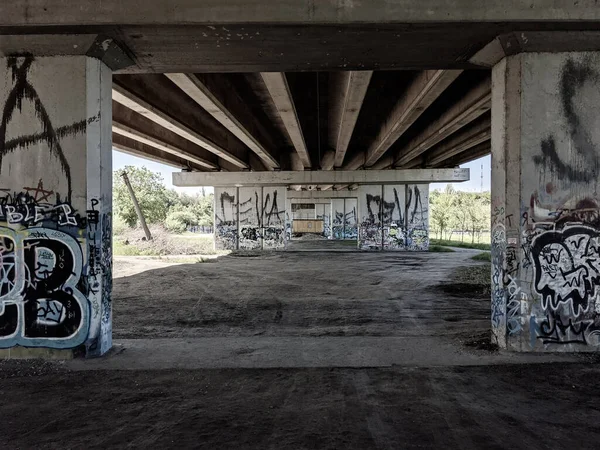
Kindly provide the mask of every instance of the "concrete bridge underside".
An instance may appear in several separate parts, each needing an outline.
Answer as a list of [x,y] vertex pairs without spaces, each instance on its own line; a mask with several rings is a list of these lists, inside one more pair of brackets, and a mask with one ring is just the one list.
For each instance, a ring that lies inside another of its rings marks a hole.
[[[377,0],[373,2],[229,0],[192,1],[88,0],[36,0],[4,2],[0,5],[0,56],[4,71],[0,79],[0,263],[0,348],[20,346],[101,355],[112,345],[111,148],[118,149],[176,166],[188,172],[307,172],[414,169],[448,169],[492,152],[492,330],[495,343],[519,351],[587,351],[600,349],[600,268],[600,201],[597,197],[600,165],[600,88],[600,11],[595,0],[582,0],[559,6],[552,0],[508,1]],[[353,184],[332,182],[328,184],[289,184],[295,190],[357,189]]]

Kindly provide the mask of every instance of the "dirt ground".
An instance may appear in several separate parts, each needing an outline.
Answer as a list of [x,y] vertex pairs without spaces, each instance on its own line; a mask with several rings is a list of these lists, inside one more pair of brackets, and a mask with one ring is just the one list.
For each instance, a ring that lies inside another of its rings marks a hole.
[[117,262],[116,274],[122,271],[128,275],[114,279],[114,337],[119,338],[238,336],[407,336],[415,334],[466,338],[489,334],[489,295],[478,285],[451,285],[451,274],[458,268],[468,266],[481,267],[481,263],[470,260],[470,254],[442,253],[438,254],[420,253],[407,254],[342,252],[289,252],[268,254],[228,255],[206,263],[169,265],[160,261],[122,258]]
[[[386,367],[344,367],[245,369],[107,370],[108,362],[120,357],[113,355],[82,371],[67,363],[0,360],[0,449],[59,448],[173,448],[290,450],[303,449],[401,449],[405,448],[518,449],[597,449],[600,438],[600,370],[593,356],[583,355],[569,362],[450,366],[442,359],[427,365],[401,365]],[[475,348],[492,358],[507,357],[489,346],[489,293],[486,286],[487,266],[471,260],[469,253],[422,254],[290,252],[257,256],[225,256],[213,262],[178,264],[141,258],[118,258],[115,265],[114,324],[117,346],[120,338],[186,338],[190,342],[218,336],[231,339],[317,339],[322,341],[395,336],[405,340],[433,337],[441,342],[453,342],[456,348]]]

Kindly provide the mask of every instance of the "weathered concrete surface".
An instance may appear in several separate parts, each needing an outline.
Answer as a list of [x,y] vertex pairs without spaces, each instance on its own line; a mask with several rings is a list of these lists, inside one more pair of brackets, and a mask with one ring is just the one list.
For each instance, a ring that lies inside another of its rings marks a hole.
[[[0,129],[0,348],[22,347],[64,349],[85,349],[87,355],[101,355],[111,348],[112,226],[111,91],[112,72],[101,61],[83,56],[56,57],[52,58],[27,56],[18,58],[0,58],[0,103],[4,106]],[[49,354],[44,349],[39,355]]]
[[492,322],[498,344],[521,351],[595,351],[600,349],[600,268],[597,263],[600,258],[600,200],[597,195],[600,185],[600,53],[579,53],[537,54],[529,53],[509,57],[498,64],[493,73],[492,176],[492,252],[493,269]]
[[267,0],[207,0],[200,2],[193,0],[152,0],[148,1],[132,0],[106,0],[99,2],[92,0],[80,0],[76,9],[69,0],[3,2],[0,6],[0,26],[22,26],[29,27],[43,25],[156,25],[266,23],[299,24],[406,23],[478,22],[534,21],[600,21],[600,12],[594,0],[583,0],[559,4],[548,0],[534,0],[527,2],[516,0],[490,0],[483,2],[476,0],[463,0],[452,2],[441,2],[437,0],[372,0],[368,2],[340,2],[331,0],[316,2],[305,0],[281,0],[275,6]]
[[392,170],[346,171],[303,171],[255,172],[173,172],[173,185],[182,187],[207,186],[223,187],[232,186],[272,186],[281,185],[286,186],[298,184],[305,185],[333,184],[338,185],[356,184],[369,185],[401,183],[461,182],[468,181],[470,177],[470,170],[466,168],[457,168],[453,169],[414,169]]

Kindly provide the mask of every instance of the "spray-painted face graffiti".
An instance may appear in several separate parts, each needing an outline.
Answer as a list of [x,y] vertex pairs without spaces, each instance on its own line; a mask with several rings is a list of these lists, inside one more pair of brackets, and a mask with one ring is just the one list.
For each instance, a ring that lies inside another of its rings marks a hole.
[[582,226],[575,226],[559,231],[546,232],[537,237],[533,242],[531,254],[534,262],[535,278],[535,290],[541,296],[542,308],[546,310],[556,311],[563,305],[569,308],[572,315],[577,316],[585,313],[599,300],[600,272],[600,248],[599,239],[600,233],[594,229]]

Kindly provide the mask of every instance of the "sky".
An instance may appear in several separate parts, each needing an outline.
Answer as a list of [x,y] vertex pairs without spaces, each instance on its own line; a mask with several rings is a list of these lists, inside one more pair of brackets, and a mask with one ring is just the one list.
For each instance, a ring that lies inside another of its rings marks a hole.
[[[184,188],[172,186],[172,173],[179,170],[179,169],[152,161],[113,150],[113,170],[117,170],[122,168],[127,165],[140,166],[144,166],[152,171],[161,173],[167,188],[173,188],[179,192],[184,192],[190,194],[200,192],[201,187]],[[472,162],[462,165],[461,167],[470,169],[470,181],[461,183],[453,183],[454,188],[461,191],[480,192],[483,185],[483,191],[490,191],[491,159],[489,155]],[[447,183],[434,183],[429,186],[431,190],[439,189],[444,190]],[[212,187],[208,187],[204,190],[208,193],[212,192]],[[481,178],[483,172],[483,180]]]

